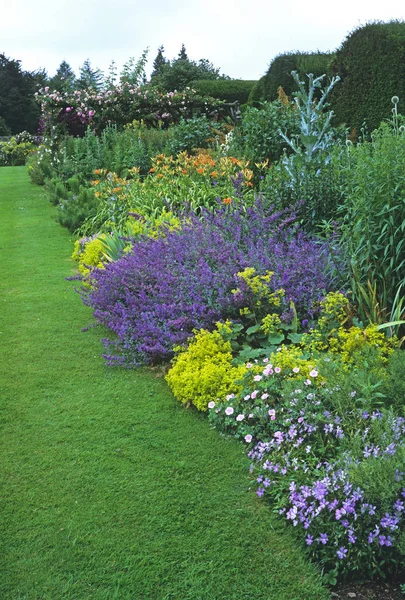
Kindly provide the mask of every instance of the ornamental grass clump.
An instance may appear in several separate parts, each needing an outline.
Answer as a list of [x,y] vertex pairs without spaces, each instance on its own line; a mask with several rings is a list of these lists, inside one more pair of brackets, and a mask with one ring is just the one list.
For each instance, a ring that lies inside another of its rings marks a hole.
[[115,333],[116,337],[106,341],[108,361],[130,364],[151,364],[170,359],[173,355],[173,346],[184,344],[194,329],[213,328],[216,322],[223,319],[240,317],[239,306],[234,300],[235,275],[248,267],[255,268],[259,276],[271,270],[270,291],[285,289],[283,298],[287,312],[292,300],[301,319],[308,318],[308,314],[316,312],[319,301],[327,291],[333,287],[333,278],[328,269],[328,248],[313,242],[292,225],[294,218],[290,210],[274,213],[259,200],[252,209],[234,210],[224,205],[214,214],[205,210],[199,218],[191,213],[185,214],[182,229],[169,231],[156,239],[142,237],[135,243],[130,253],[101,270],[94,270],[91,275],[93,289],[84,296],[84,301],[93,308],[96,319]]

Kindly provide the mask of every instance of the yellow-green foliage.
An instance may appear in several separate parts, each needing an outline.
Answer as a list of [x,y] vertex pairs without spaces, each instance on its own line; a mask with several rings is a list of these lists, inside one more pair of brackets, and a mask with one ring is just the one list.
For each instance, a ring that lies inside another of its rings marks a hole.
[[[281,299],[284,295],[284,290],[280,289],[272,292],[269,287],[269,283],[274,273],[270,271],[266,271],[265,275],[257,275],[254,267],[247,267],[242,271],[237,273],[237,277],[246,285],[252,294],[253,298],[253,305],[249,307],[240,308],[240,315],[249,315],[252,310],[258,317],[258,312],[262,314],[264,309],[267,314],[270,308],[278,308],[281,304]],[[238,288],[231,291],[236,295],[242,291]]]
[[89,240],[83,245],[80,240],[75,241],[74,251],[71,257],[79,263],[79,271],[83,276],[87,276],[90,272],[92,268],[103,268],[104,266],[102,261],[104,254],[104,247],[102,241],[102,236]]
[[273,314],[268,314],[262,319],[261,326],[262,331],[267,335],[271,335],[279,333],[281,324],[281,319],[277,313],[271,313]]
[[309,333],[303,335],[300,346],[306,352],[330,352],[339,356],[346,368],[356,362],[356,356],[369,350],[377,350],[383,363],[392,352],[396,344],[396,338],[388,338],[378,330],[376,325],[372,324],[364,328],[352,324],[352,309],[348,300],[340,292],[330,292],[321,304],[322,313],[315,328],[311,329]]
[[148,237],[157,238],[162,236],[166,230],[172,231],[181,228],[181,222],[179,218],[175,216],[173,212],[163,209],[161,213],[156,216],[151,216],[139,214],[139,218],[132,218],[127,221],[126,225],[129,237],[137,237],[141,235],[147,235]]
[[245,366],[234,367],[231,363],[232,359],[231,346],[230,342],[224,340],[220,332],[227,324],[217,324],[217,329],[212,332],[203,329],[195,332],[195,336],[191,340],[187,349],[178,349],[178,353],[174,360],[173,365],[166,376],[167,381],[177,399],[183,403],[193,403],[199,411],[207,411],[209,401],[215,401],[219,398],[225,398],[228,394],[241,392],[241,387],[235,382],[241,379],[246,370]]
[[[302,350],[298,345],[282,345],[278,351],[271,354],[269,358],[274,367],[279,367],[282,374],[288,374],[292,377],[292,369],[300,369],[295,373],[299,377],[304,377],[308,378],[311,371],[318,368],[318,362],[313,359],[305,359]],[[312,379],[314,383],[320,383],[324,380],[320,374],[316,379]]]

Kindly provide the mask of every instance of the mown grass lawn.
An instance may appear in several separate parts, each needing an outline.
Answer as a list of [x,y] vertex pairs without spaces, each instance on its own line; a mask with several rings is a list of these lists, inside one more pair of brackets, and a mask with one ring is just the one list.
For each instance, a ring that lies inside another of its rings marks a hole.
[[291,534],[271,511],[249,491],[248,462],[239,443],[219,436],[201,415],[184,409],[171,395],[163,379],[151,371],[107,368],[101,356],[103,331],[97,327],[81,332],[91,321],[91,314],[73,291],[74,284],[64,279],[74,273],[70,235],[53,220],[54,209],[48,204],[42,189],[30,184],[24,167],[0,168],[0,238],[1,268],[0,287],[1,505],[0,600],[119,599],[138,600],[273,600],[322,600],[330,597]]

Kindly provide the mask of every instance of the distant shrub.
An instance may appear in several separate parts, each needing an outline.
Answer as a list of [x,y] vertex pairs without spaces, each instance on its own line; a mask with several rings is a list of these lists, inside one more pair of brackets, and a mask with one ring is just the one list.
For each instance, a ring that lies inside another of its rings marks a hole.
[[202,116],[187,120],[181,119],[177,125],[172,126],[169,130],[169,136],[166,148],[169,154],[175,155],[181,152],[186,151],[190,153],[197,148],[207,148],[212,134],[209,120],[204,116]]
[[16,137],[12,137],[8,142],[0,142],[0,165],[13,166],[24,165],[28,157],[35,149],[34,144],[30,141],[23,141],[19,142]]
[[241,105],[247,103],[250,93],[257,82],[252,80],[224,79],[220,79],[216,80],[200,80],[191,82],[190,86],[194,89],[202,96],[207,96],[223,100],[229,103],[237,102]]

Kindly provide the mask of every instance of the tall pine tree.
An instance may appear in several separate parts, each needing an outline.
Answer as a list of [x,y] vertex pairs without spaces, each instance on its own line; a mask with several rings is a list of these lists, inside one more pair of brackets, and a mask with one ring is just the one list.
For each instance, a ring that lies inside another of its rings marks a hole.
[[92,68],[90,60],[86,59],[83,64],[80,68],[79,78],[76,82],[77,89],[81,89],[90,88],[95,90],[99,90],[103,86],[104,76],[101,70]]
[[49,87],[54,90],[71,93],[75,88],[76,76],[74,72],[68,63],[64,60],[63,60],[57,70],[55,75],[51,79],[49,83]]

